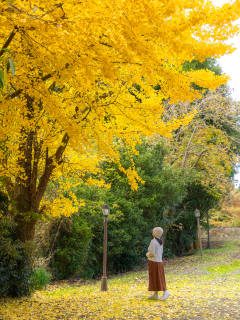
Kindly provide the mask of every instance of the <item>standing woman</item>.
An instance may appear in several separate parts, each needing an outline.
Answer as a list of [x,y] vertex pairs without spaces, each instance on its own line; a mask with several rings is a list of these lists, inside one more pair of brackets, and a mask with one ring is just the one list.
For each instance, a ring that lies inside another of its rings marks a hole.
[[148,253],[146,254],[149,260],[149,286],[148,291],[154,291],[153,295],[149,297],[149,299],[153,299],[155,300],[159,299],[158,296],[158,291],[163,291],[163,295],[161,299],[161,300],[165,300],[171,295],[167,290],[163,264],[162,260],[163,250],[163,241],[161,237],[163,233],[163,229],[161,227],[157,227],[153,229],[153,234],[152,234],[154,238],[151,242],[148,248]]

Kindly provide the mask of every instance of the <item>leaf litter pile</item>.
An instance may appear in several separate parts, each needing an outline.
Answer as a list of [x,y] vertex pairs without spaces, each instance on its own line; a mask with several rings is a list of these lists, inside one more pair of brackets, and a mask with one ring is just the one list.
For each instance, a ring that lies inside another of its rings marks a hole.
[[68,319],[72,320],[79,319],[161,319],[240,319],[240,241],[236,240],[234,245],[219,250],[204,250],[204,256],[202,260],[199,254],[189,257],[178,258],[165,261],[165,270],[168,289],[172,294],[168,300],[164,301],[148,299],[149,293],[147,289],[148,285],[148,273],[146,269],[117,276],[108,279],[108,292],[100,292],[101,281],[84,281],[80,279],[73,282],[63,281],[49,285],[44,291],[36,291],[31,297],[15,299],[0,299],[0,320],[22,319]]

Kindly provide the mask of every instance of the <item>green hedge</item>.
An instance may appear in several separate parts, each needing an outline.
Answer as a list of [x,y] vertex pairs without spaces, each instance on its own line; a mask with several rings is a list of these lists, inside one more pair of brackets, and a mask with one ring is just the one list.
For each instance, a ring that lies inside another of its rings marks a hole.
[[53,249],[54,254],[50,265],[52,269],[54,277],[60,279],[64,279],[75,276],[81,272],[86,262],[88,247],[91,237],[90,229],[86,221],[82,219],[82,218],[75,214],[70,218],[63,217],[54,219],[51,226],[50,233],[50,242],[53,243],[55,237],[59,227],[58,235],[55,242]]
[[[137,265],[142,264],[145,260],[145,253],[143,256],[143,252],[146,252],[151,236],[151,232],[147,232],[149,227],[142,217],[142,211],[137,208],[134,204],[124,199],[118,199],[110,194],[105,198],[111,209],[108,219],[108,246],[107,259],[108,271],[114,273],[125,272],[131,270]],[[91,227],[92,237],[89,248],[88,257],[84,270],[81,276],[90,277],[96,277],[102,274],[103,248],[104,227],[103,224],[104,219],[101,211],[101,207],[103,203],[99,201],[94,203],[86,203],[86,208],[81,208],[80,215],[85,218]]]
[[9,218],[5,217],[0,219],[0,296],[6,296],[19,297],[24,295],[28,295],[33,291],[34,283],[31,279],[33,275],[33,271],[32,267],[33,263],[32,258],[32,249],[31,245],[26,243],[22,243],[19,241],[14,241],[12,237],[14,225]]

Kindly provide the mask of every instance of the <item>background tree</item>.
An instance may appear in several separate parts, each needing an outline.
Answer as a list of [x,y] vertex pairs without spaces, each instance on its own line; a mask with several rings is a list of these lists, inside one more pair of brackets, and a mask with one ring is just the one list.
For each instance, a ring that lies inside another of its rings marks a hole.
[[117,195],[122,198],[132,201],[139,208],[143,211],[143,217],[151,221],[152,227],[158,223],[162,224],[160,212],[163,212],[164,208],[172,207],[176,204],[181,203],[186,194],[186,189],[189,182],[189,176],[183,179],[184,170],[180,168],[173,168],[164,162],[167,151],[163,143],[153,145],[149,142],[143,140],[142,143],[136,146],[138,154],[134,156],[129,155],[128,151],[124,147],[120,149],[121,155],[121,166],[124,168],[128,168],[132,160],[134,162],[136,170],[141,179],[144,183],[140,184],[138,190],[132,190],[127,181],[126,175],[118,169],[117,165],[113,163],[105,162],[103,166],[104,177],[107,183],[111,184],[110,192]]
[[182,127],[173,134],[171,139],[166,139],[167,149],[169,153],[168,162],[174,167],[181,167],[186,169],[190,173],[194,168],[199,174],[199,181],[209,192],[218,196],[228,194],[233,187],[232,178],[233,171],[238,158],[239,150],[239,142],[240,133],[238,124],[239,118],[239,103],[234,102],[229,95],[227,89],[220,88],[213,92],[208,92],[201,100],[197,100],[193,103],[181,103],[178,105],[167,105],[166,117],[183,114],[191,110],[195,109],[197,113],[193,120],[187,125]]
[[210,222],[212,226],[220,227],[221,226],[226,227],[224,226],[240,227],[240,200],[239,202],[240,196],[239,189],[237,189],[221,201],[219,206],[217,208],[213,207],[210,211],[210,218],[211,216]]
[[[197,228],[197,221],[194,212],[197,207],[200,211],[200,222],[203,229],[208,227],[206,220],[208,211],[212,208],[218,206],[220,199],[211,194],[199,183],[195,183],[191,182],[187,189],[187,193],[184,199],[179,205],[175,207],[175,215],[179,217],[174,221],[174,224],[171,224],[167,234],[166,245],[170,250],[174,254],[179,256],[194,253],[194,243],[198,237]],[[164,218],[168,218],[168,213],[166,213]]]
[[[192,241],[196,235],[195,216],[194,218],[192,203],[200,208],[199,193],[204,202],[201,204],[202,218],[202,224],[206,218],[206,212],[217,204],[224,196],[228,195],[233,188],[233,180],[234,169],[239,153],[239,139],[240,135],[238,123],[239,119],[239,104],[231,99],[229,90],[226,86],[222,86],[213,92],[192,82],[192,87],[201,91],[203,95],[202,98],[190,103],[189,102],[174,104],[170,104],[166,100],[164,116],[166,120],[173,116],[178,117],[186,113],[195,111],[196,115],[190,123],[174,131],[171,138],[163,139],[166,146],[167,157],[165,158],[167,162],[173,169],[181,167],[184,171],[184,176],[189,175],[194,176],[194,179],[189,178],[190,183],[187,190],[187,196],[179,206],[170,210],[166,210],[165,215],[166,218],[179,216],[179,219],[175,219],[174,223],[169,223],[165,230],[165,238],[169,229],[168,238],[172,240],[171,248],[173,248],[173,244],[180,241],[180,238],[185,232],[187,241]],[[210,70],[218,75],[222,75],[222,70],[214,58],[208,58],[201,62],[196,60],[186,61],[183,65],[183,69],[187,71],[192,70],[198,70],[202,68]],[[162,141],[162,137],[156,137],[150,141]],[[187,250],[186,243],[182,250]],[[192,232],[192,239],[188,238]],[[203,203],[208,204],[207,208]]]

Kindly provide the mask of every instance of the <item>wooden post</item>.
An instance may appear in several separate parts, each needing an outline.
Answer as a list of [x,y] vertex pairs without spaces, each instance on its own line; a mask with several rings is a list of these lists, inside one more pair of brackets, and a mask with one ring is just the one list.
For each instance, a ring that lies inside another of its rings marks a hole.
[[207,210],[207,218],[208,232],[208,237],[207,248],[210,249],[211,248],[210,241],[210,237],[209,222],[209,214]]
[[203,257],[202,244],[201,233],[200,222],[199,217],[197,218],[198,226],[199,240],[201,255],[201,257]]
[[195,240],[194,244],[194,248],[197,250],[200,249],[199,241],[199,237]]
[[101,290],[103,291],[107,291],[107,278],[106,274],[107,256],[107,218],[105,215],[104,224],[104,240],[103,257],[103,274],[101,286]]

